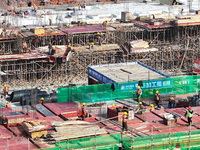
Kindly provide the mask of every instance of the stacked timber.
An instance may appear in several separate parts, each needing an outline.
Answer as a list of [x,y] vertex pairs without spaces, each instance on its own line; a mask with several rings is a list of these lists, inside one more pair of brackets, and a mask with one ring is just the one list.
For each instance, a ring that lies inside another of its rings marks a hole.
[[196,14],[198,15],[192,15],[180,16],[179,15],[175,21],[175,24],[184,24],[195,23],[199,23],[200,21],[200,15]]
[[39,121],[24,121],[22,126],[23,126],[24,129],[30,137],[34,139],[35,138],[41,137],[41,136],[45,135],[45,136],[47,135],[47,131],[48,125],[44,125]]
[[32,28],[31,30],[34,34],[38,35],[39,34],[45,34],[45,29],[43,28]]
[[51,140],[60,141],[66,140],[68,139],[84,137],[89,136],[95,135],[106,134],[107,132],[103,129],[98,126],[98,125],[83,121],[61,121],[52,123],[52,126],[54,126],[56,131],[57,132],[50,133],[51,139]]
[[141,39],[139,40],[135,40],[130,42],[131,50],[130,48],[130,53],[134,53],[149,52],[158,51],[158,49],[156,48],[150,48],[148,42],[144,41]]

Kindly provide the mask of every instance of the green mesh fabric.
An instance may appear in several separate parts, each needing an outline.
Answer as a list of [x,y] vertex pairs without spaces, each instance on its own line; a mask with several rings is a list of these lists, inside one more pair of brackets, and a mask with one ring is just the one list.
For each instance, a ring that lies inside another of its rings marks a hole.
[[[74,148],[79,149],[77,148],[93,147],[100,146],[99,149],[101,149],[101,145],[107,145],[111,144],[110,147],[112,147],[114,143],[119,143],[120,139],[120,134],[112,134],[110,135],[100,136],[84,138],[72,140],[56,143],[55,147],[60,147],[62,149],[70,149]],[[116,146],[117,145],[113,146],[116,147]]]
[[58,142],[55,144],[55,148],[50,148],[45,150],[65,150],[72,149],[87,150],[91,150],[95,149],[100,150],[117,150],[118,148],[117,144],[123,143],[121,144],[124,146],[125,150],[156,150],[172,150],[176,148],[181,148],[181,150],[189,150],[189,146],[191,150],[199,150],[200,146],[200,130],[195,130],[197,131],[185,132],[165,134],[164,134],[144,136],[133,138],[130,137],[125,134],[121,135],[121,133],[115,134],[98,136],[71,140],[68,141]]
[[[106,101],[114,100],[119,99],[129,99],[136,98],[136,87],[138,82],[127,82],[123,83],[116,83],[114,84],[115,88],[114,92],[111,88],[111,84],[102,84],[96,85],[82,86],[76,87],[58,88],[58,102],[76,101],[88,103]],[[164,93],[170,93],[172,92],[177,95],[196,92],[200,89],[200,76],[182,76],[184,77],[164,78],[166,79],[153,80],[143,81],[144,88],[143,86],[142,89],[142,98],[150,97],[154,97],[158,89],[161,94]],[[155,87],[153,83],[157,83]]]

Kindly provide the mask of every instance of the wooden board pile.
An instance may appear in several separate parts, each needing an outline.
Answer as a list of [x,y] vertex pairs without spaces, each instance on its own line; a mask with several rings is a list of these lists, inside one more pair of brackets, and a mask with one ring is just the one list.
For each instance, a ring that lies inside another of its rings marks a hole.
[[63,122],[59,121],[60,122],[56,122],[52,123],[52,126],[54,126],[56,131],[57,132],[50,133],[51,139],[48,140],[51,140],[60,141],[68,139],[84,137],[89,136],[95,135],[106,134],[107,132],[103,129],[101,129],[98,125],[91,123],[83,121],[67,121]]
[[44,135],[47,135],[47,131],[48,125],[45,125],[43,124],[39,121],[24,121],[22,127],[23,125],[24,130],[26,131],[29,136],[31,136],[31,138],[35,138],[40,137]]
[[147,52],[154,51],[158,51],[158,49],[156,48],[149,48],[149,46],[148,42],[144,41],[141,39],[139,40],[135,40],[130,42],[131,50],[130,48],[130,53],[136,53]]
[[177,19],[176,21],[175,19],[175,24],[180,24],[195,23],[200,22],[199,19],[200,21],[200,15],[196,14],[198,15],[190,15],[184,16],[186,15],[182,16],[178,16]]

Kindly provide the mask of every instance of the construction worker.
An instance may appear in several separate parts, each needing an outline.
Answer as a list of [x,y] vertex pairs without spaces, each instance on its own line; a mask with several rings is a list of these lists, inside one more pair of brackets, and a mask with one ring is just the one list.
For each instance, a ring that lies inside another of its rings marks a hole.
[[52,26],[52,21],[50,17],[49,20],[49,26]]
[[24,52],[26,53],[27,49],[27,43],[24,41],[22,45],[23,51]]
[[78,26],[82,26],[82,21],[78,21]]
[[6,24],[6,20],[4,19],[2,23],[3,24],[1,25]]
[[79,1],[78,5],[79,11],[81,8],[81,3]]
[[52,47],[52,51],[51,55],[54,55],[56,51],[55,46]]
[[101,36],[99,32],[97,32],[98,38],[99,46],[101,46]]
[[43,105],[44,103],[44,98],[42,96],[39,102],[39,104]]
[[49,43],[49,47],[48,45],[49,51],[49,55],[53,54],[52,53],[52,45],[50,41]]
[[138,104],[140,101],[140,100],[142,93],[142,89],[140,87],[139,85],[136,93],[137,97]]
[[33,8],[34,6],[34,11],[37,12],[37,7],[34,3]]
[[142,102],[139,102],[139,108],[142,109],[143,109]]
[[160,96],[159,91],[156,91],[156,97],[155,102],[158,108],[160,108],[159,101],[160,103]]
[[4,84],[4,96],[6,97],[8,94],[8,89],[6,84]]
[[102,25],[104,30],[105,30],[108,22],[108,20],[107,20],[103,22]]
[[122,117],[122,132],[127,131],[127,125],[128,117],[128,113],[126,112],[125,111]]
[[168,52],[168,57],[171,59],[172,58],[172,54],[171,47],[168,47],[169,53]]
[[152,105],[151,103],[151,109],[150,110],[151,112],[155,110],[154,107],[153,103]]
[[188,111],[186,111],[184,116],[188,118],[188,126],[191,125],[192,125],[193,109],[192,111],[191,106],[189,106],[187,110]]
[[169,108],[175,108],[176,106],[175,98],[173,97],[171,97],[169,101]]
[[86,114],[85,103],[83,103],[81,109],[82,115],[82,119],[84,122]]
[[11,108],[11,104],[8,102],[6,102],[6,108]]
[[93,49],[94,47],[94,43],[93,42],[89,45],[89,49]]

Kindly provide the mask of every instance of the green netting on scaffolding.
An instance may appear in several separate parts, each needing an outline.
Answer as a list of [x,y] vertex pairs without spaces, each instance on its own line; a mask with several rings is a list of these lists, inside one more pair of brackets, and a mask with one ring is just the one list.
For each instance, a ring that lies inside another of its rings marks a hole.
[[107,147],[109,148],[108,149],[114,146],[115,147],[117,146],[112,144],[119,143],[120,139],[120,134],[110,134],[112,135],[108,135],[92,137],[78,139],[72,140],[61,142],[56,143],[55,145],[56,147],[60,147],[60,149],[64,150],[68,149],[72,149],[85,148],[94,147],[94,146],[99,148],[100,149],[104,147],[106,147],[106,145],[111,145]]
[[[119,99],[129,99],[136,98],[136,91],[138,86],[138,82],[126,82],[122,83],[114,83],[114,88],[112,88],[111,84],[103,84],[84,86],[74,87],[58,88],[58,102],[76,101],[88,103],[106,101],[114,100]],[[182,76],[184,77],[164,78],[166,79],[153,80],[143,81],[142,94],[142,98],[149,97],[154,97],[158,89],[161,94],[164,93],[172,93],[176,94],[176,95],[189,93],[196,92],[200,89],[200,76]]]
[[177,145],[178,146],[183,150],[187,150],[189,147],[194,149],[200,146],[200,131],[193,131],[189,132],[174,133],[166,134],[162,134],[150,136],[143,136],[132,139],[127,137],[128,138],[124,137],[123,140],[123,145],[126,150],[132,149],[137,150],[149,150],[153,148],[155,150],[166,150],[175,149]]

